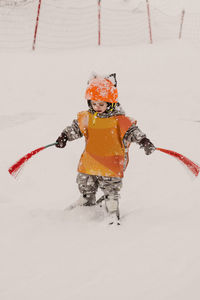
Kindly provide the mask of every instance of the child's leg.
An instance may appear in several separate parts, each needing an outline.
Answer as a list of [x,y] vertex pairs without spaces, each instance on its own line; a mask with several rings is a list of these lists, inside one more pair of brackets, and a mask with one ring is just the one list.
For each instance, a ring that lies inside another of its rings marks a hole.
[[105,202],[107,211],[111,214],[114,213],[119,217],[119,198],[120,196],[119,192],[122,186],[122,179],[117,177],[98,177],[99,181],[99,186],[103,192],[105,196]]
[[78,185],[79,190],[82,195],[82,201],[79,202],[83,202],[79,204],[82,205],[86,205],[84,206],[94,205],[96,202],[96,194],[98,187],[98,183],[97,178],[96,176],[80,173],[78,173],[76,181]]

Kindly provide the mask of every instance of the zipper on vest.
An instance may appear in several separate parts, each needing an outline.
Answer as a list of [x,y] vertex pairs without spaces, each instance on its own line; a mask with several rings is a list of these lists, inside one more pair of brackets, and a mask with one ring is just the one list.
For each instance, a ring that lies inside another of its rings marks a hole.
[[98,112],[95,112],[93,116],[93,126],[95,124]]

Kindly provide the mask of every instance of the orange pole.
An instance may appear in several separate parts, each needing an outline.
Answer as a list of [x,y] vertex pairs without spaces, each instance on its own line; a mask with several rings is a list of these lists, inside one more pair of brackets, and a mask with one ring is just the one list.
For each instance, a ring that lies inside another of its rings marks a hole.
[[179,39],[183,38],[182,37],[182,31],[184,19],[185,14],[185,10],[182,10],[181,19],[180,29],[179,34]]
[[152,44],[153,43],[152,34],[151,22],[150,11],[149,1],[147,0],[146,0],[147,8],[148,21],[149,31],[150,43]]
[[43,0],[39,0],[38,5],[37,15],[36,20],[35,28],[34,37],[32,48],[33,52],[35,49],[36,40],[38,27],[39,21],[40,11],[41,5],[41,1]]

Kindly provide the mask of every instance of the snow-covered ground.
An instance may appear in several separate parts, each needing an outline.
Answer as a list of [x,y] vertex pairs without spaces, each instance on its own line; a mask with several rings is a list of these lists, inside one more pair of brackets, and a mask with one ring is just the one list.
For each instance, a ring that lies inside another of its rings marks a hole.
[[200,66],[199,51],[191,45],[179,42],[121,48],[94,48],[47,54],[43,53],[9,54],[0,55],[1,102],[0,123],[0,138],[1,142],[0,169],[0,300],[7,300],[87,300],[99,299],[154,300],[198,300],[200,296],[199,284],[200,268],[200,244],[199,239],[200,229],[200,190],[199,177],[195,178],[182,164],[172,157],[159,152],[147,157],[137,145],[132,145],[130,151],[130,162],[125,175],[120,204],[123,225],[116,227],[109,227],[104,221],[102,212],[90,207],[67,212],[63,209],[79,197],[76,182],[77,164],[84,147],[84,139],[68,143],[66,149],[49,148],[37,155],[27,164],[17,181],[8,174],[8,168],[18,159],[32,150],[55,141],[60,133],[76,117],[76,113],[87,108],[84,94],[87,80],[92,70],[101,73],[117,73],[119,93],[119,100],[128,115],[138,120],[138,125],[157,146],[177,151],[200,164],[200,109],[199,74]]

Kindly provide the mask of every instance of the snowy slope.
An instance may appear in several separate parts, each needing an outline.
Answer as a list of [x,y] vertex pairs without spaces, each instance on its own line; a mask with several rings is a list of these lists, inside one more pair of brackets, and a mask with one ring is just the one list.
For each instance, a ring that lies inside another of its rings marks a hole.
[[92,209],[78,209],[72,212],[67,212],[63,209],[79,196],[75,181],[77,164],[84,147],[83,139],[69,143],[65,149],[49,148],[34,157],[26,166],[18,180],[12,179],[7,170],[11,164],[29,151],[54,141],[66,125],[70,124],[77,112],[87,108],[84,98],[86,83],[91,71],[106,73],[117,72],[120,102],[129,116],[136,118],[139,126],[157,146],[177,151],[200,163],[200,147],[199,136],[200,126],[199,77],[200,61],[197,49],[184,43],[179,42],[123,48],[107,48],[75,50],[64,53],[45,54],[37,53],[1,55],[0,60],[1,95],[0,134],[1,143],[0,170],[1,189],[0,194],[0,300],[7,300],[56,300],[124,299],[151,300],[178,300],[199,299],[200,247],[199,237],[200,191],[199,178],[194,178],[184,166],[173,158],[158,152],[147,158],[137,145],[130,146],[130,162],[125,176],[120,205],[123,224],[119,227],[109,227],[105,224],[102,212]]

